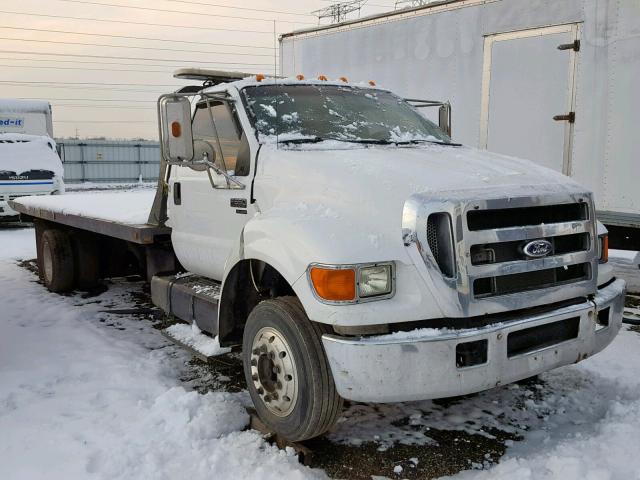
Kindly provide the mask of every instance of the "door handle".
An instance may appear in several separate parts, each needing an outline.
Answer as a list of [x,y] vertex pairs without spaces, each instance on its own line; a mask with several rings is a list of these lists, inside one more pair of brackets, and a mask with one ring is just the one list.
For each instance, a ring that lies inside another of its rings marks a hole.
[[577,52],[580,51],[580,40],[575,40],[574,42],[566,44],[562,44],[557,47],[558,50],[573,50]]
[[575,112],[570,112],[567,114],[557,115],[553,117],[554,122],[555,121],[567,121],[570,123],[575,123]]
[[181,185],[178,181],[173,184],[173,197],[174,205],[181,205]]

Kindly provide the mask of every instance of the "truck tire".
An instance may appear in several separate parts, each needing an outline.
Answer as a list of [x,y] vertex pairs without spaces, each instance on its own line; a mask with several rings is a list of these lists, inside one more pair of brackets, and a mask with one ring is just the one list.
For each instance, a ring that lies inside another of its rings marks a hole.
[[337,393],[331,372],[321,340],[322,334],[330,331],[330,327],[309,320],[300,302],[294,297],[281,297],[260,302],[251,312],[246,323],[243,338],[243,360],[245,376],[249,392],[258,414],[268,427],[289,441],[301,441],[321,435],[333,426],[341,413],[343,401]]
[[58,293],[64,293],[73,290],[75,281],[74,268],[74,261],[71,241],[67,232],[56,229],[47,229],[42,233],[41,248],[41,253],[42,257],[39,262],[41,277],[46,286],[51,292]]
[[100,265],[98,245],[95,238],[81,233],[73,236],[72,243],[75,268],[75,275],[76,285],[80,290],[87,291],[94,289],[100,283]]

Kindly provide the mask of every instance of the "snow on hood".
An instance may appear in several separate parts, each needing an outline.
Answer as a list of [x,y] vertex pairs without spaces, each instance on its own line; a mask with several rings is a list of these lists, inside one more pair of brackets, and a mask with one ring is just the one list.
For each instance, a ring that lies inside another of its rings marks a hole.
[[56,144],[54,140],[46,136],[40,136],[10,133],[0,134],[0,171],[9,171],[19,174],[29,170],[47,170],[52,171],[58,176],[63,177],[63,167],[60,159],[56,151]]
[[[341,143],[345,147],[319,150],[320,144],[299,145],[294,148],[278,148],[274,145],[263,145],[260,153],[255,187],[257,200],[262,212],[275,216],[282,216],[292,223],[311,225],[329,238],[342,238],[348,234],[354,244],[370,244],[383,254],[389,246],[401,244],[402,214],[405,201],[414,193],[437,199],[451,200],[468,197],[484,199],[564,193],[583,193],[588,191],[566,176],[528,161],[466,147],[431,145],[415,147],[391,147],[381,146],[353,148],[353,144]],[[281,188],[285,178],[288,187]]]

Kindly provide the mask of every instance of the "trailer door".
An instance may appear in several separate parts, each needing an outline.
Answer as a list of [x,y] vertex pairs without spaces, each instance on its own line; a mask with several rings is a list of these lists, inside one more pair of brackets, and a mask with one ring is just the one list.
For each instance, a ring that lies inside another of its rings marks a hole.
[[576,53],[579,49],[578,37],[579,33],[578,25],[572,24],[491,35],[485,37],[482,96],[480,147],[493,151],[532,160],[542,165],[567,174],[570,172],[570,158],[574,118],[574,88]]

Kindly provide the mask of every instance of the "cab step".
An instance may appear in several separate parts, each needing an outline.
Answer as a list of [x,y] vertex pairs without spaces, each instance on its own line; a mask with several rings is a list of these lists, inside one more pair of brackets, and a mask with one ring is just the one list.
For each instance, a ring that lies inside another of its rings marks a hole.
[[197,327],[215,337],[218,333],[218,308],[221,291],[221,283],[207,278],[192,274],[179,274],[167,276],[155,275],[151,281],[151,294],[153,303],[166,313],[188,323],[196,323]]
[[221,347],[217,338],[213,338],[203,333],[197,328],[193,328],[193,325],[178,323],[161,330],[162,335],[174,343],[188,351],[195,357],[206,363],[214,363],[215,357],[229,353],[232,349]]

